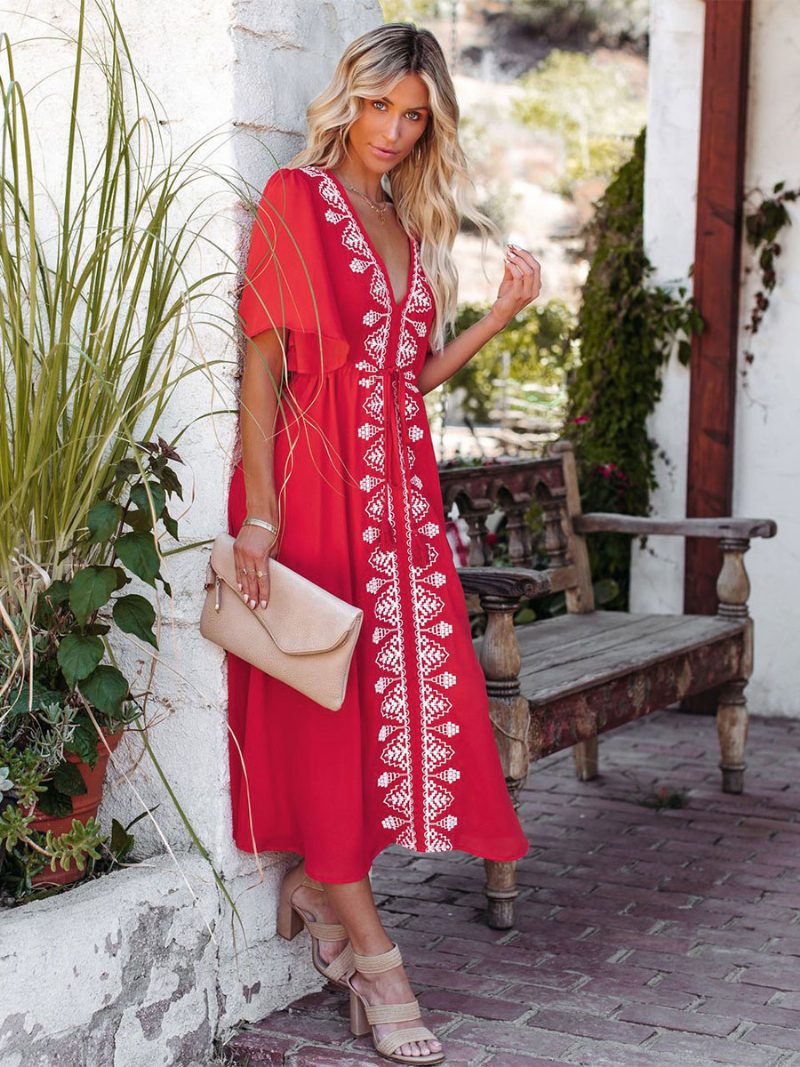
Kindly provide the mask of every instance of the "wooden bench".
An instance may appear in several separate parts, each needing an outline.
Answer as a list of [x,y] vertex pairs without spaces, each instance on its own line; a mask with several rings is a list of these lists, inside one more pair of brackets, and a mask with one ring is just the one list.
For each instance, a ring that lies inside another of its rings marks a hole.
[[[531,762],[572,745],[578,778],[593,779],[598,773],[597,735],[697,693],[720,686],[717,716],[723,791],[742,792],[748,717],[744,689],[752,671],[753,624],[748,612],[749,583],[743,560],[752,537],[774,537],[777,525],[769,519],[730,518],[666,520],[602,513],[582,515],[572,444],[563,440],[552,445],[547,458],[440,469],[440,479],[446,514],[455,501],[470,530],[469,566],[457,568],[465,594],[476,594],[487,618],[485,633],[474,641],[485,676],[493,726],[510,794],[516,805]],[[717,538],[724,557],[717,583],[718,607],[716,616],[637,614],[596,610],[585,535],[599,531],[643,535],[659,534]],[[505,929],[514,925],[515,864],[485,860],[489,926]],[[565,593],[567,614],[515,627],[513,620],[521,600],[559,591]],[[504,510],[511,566],[492,567],[485,520],[497,508]],[[534,547],[526,513],[534,498],[542,508],[547,569],[530,570]]]

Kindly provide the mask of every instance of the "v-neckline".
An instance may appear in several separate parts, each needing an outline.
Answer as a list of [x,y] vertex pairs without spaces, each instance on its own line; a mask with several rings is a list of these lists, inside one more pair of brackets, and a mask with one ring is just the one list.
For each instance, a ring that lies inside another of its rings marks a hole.
[[406,281],[406,290],[400,301],[395,298],[390,276],[383,258],[378,252],[344,186],[340,179],[329,168],[319,168],[334,181],[342,196],[364,240],[371,252],[384,277],[390,299],[395,310],[399,310],[406,302],[411,292],[415,264],[416,246],[414,239],[410,234],[406,233],[409,246],[409,263]]

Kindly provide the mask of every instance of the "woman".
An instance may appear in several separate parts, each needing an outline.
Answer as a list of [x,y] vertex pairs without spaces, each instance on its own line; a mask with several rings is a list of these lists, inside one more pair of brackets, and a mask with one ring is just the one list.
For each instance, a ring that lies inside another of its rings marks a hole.
[[471,206],[465,190],[471,185],[457,135],[459,110],[441,49],[431,32],[395,22],[365,33],[346,48],[328,88],[308,107],[308,146],[267,181],[253,228],[239,312],[247,342],[241,384],[240,432],[229,500],[229,525],[242,595],[250,607],[268,604],[270,556],[365,611],[342,708],[333,713],[234,656],[229,656],[229,714],[234,736],[230,763],[235,842],[243,849],[291,851],[304,857],[282,883],[278,929],[287,938],[308,926],[315,967],[350,993],[353,1033],[371,1032],[378,1052],[397,1063],[440,1063],[444,1057],[440,1042],[424,1027],[397,948],[381,925],[368,879],[371,861],[390,843],[423,853],[460,849],[492,860],[518,860],[529,848],[505,786],[490,723],[483,676],[472,644],[468,616],[446,535],[436,462],[422,396],[449,378],[540,292],[540,266],[528,251],[509,247],[497,297],[488,314],[447,344],[442,341],[455,316],[457,277],[450,251],[463,213],[487,231],[487,220]]

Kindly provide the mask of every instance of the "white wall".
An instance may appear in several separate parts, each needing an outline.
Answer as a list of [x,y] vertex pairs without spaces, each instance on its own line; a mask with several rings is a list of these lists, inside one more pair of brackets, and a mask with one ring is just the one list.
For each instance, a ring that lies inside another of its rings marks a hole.
[[[135,64],[160,101],[161,128],[177,155],[214,130],[217,136],[202,154],[209,178],[191,188],[176,210],[189,212],[206,194],[214,195],[203,207],[210,240],[188,265],[189,278],[230,270],[207,314],[222,315],[234,335],[236,271],[245,251],[250,220],[240,201],[218,177],[239,171],[257,194],[276,164],[283,164],[303,145],[306,102],[325,85],[346,43],[382,20],[377,0],[180,0],[164,5],[145,0],[116,0]],[[216,982],[216,1005],[207,1018],[222,1029],[243,1019],[255,1020],[320,984],[303,937],[290,945],[274,936],[277,884],[287,856],[263,856],[267,877],[260,881],[253,861],[234,847],[231,838],[224,656],[200,635],[198,627],[209,546],[169,556],[161,568],[175,595],[171,604],[159,591],[162,620],[160,661],[153,680],[148,679],[149,651],[134,641],[118,640],[121,664],[138,692],[150,682],[148,737],[178,798],[239,906],[245,929],[235,929],[214,886],[210,869],[184,852],[192,843],[136,735],[126,737],[115,752],[120,770],[110,770],[99,815],[106,831],[113,816],[126,823],[149,804],[177,855],[187,884],[195,884],[201,918],[222,934],[211,962],[198,946],[198,960]],[[208,375],[193,374],[181,388],[157,430],[166,438],[193,422],[177,446],[186,466],[177,468],[184,488],[183,506],[174,498],[169,509],[178,518],[182,545],[213,538],[226,524],[226,492],[234,430],[234,416],[199,417],[231,406],[237,353],[220,331],[198,323],[195,349],[185,351],[194,360],[220,361]],[[3,26],[14,44],[16,74],[26,92],[38,159],[37,174],[48,193],[59,194],[63,184],[64,137],[71,82],[72,50],[57,42],[31,39],[45,34],[51,22],[74,34],[77,6],[58,0],[37,0],[34,13],[8,16]],[[37,985],[18,984],[13,1005],[0,994],[0,1021],[14,1007],[13,1033],[0,1031],[0,1057],[11,1048],[28,1064],[56,1033],[82,1047],[92,1026],[76,1008],[70,969],[51,968],[47,980],[54,1018],[36,1015]],[[116,1033],[117,1062],[189,1063],[189,1059],[163,1059],[164,1051],[139,1027],[127,1028],[125,996],[135,1003],[138,992],[123,988],[102,1002],[106,1026]],[[110,922],[121,906],[115,874],[47,903],[54,922],[61,921],[64,942],[84,935],[67,914],[88,894]],[[81,126],[91,159],[104,132],[104,84],[87,68]],[[142,895],[137,887],[147,867],[123,872],[132,896],[130,911],[174,908],[175,879],[169,870]],[[135,825],[138,858],[150,856],[165,847],[146,818]],[[137,969],[157,981],[154,961],[145,959]]]
[[[795,223],[779,238],[783,248],[773,302],[755,339],[741,329],[739,345],[741,371],[746,346],[756,352],[746,387],[738,375],[733,514],[776,519],[779,529],[777,539],[753,541],[746,560],[752,583],[750,609],[755,621],[755,671],[748,690],[749,707],[754,713],[800,716],[800,663],[788,653],[788,638],[800,621],[800,556],[797,547],[800,507],[797,479],[800,470],[795,435],[800,378],[796,338],[800,332],[800,211],[790,207]],[[704,4],[699,0],[652,0],[650,93],[645,181],[645,243],[657,271],[654,280],[664,284],[680,279],[691,288],[687,270],[693,259],[702,65]],[[800,97],[800,12],[794,0],[754,0],[745,189],[757,186],[767,193],[778,179],[796,187],[800,164],[800,141],[796,135],[796,118]],[[653,499],[654,512],[671,516],[685,515],[689,371],[673,360],[665,372],[663,397],[650,422],[650,431],[669,457],[670,467],[658,460],[659,488]],[[677,539],[652,538],[643,552],[634,544],[631,604],[634,611],[681,611],[683,593],[683,543]],[[739,321],[746,323],[759,277],[744,273]],[[753,262],[745,244],[744,264]]]
[[[646,252],[656,268],[652,278],[654,284],[692,287],[688,271],[694,257],[694,229],[702,67],[703,3],[699,0],[654,0],[651,9],[651,22],[648,119],[645,162],[644,231]],[[659,486],[653,496],[654,512],[674,516],[685,515],[686,465],[688,442],[689,371],[673,358],[663,374],[663,397],[649,424],[649,431],[667,457],[656,456],[656,470]],[[683,541],[674,538],[652,537],[643,553],[634,541],[632,564],[631,607],[634,611],[682,611],[683,598]]]
[[[778,536],[773,540],[755,543],[746,558],[752,583],[751,611],[756,621],[756,670],[748,692],[752,710],[800,717],[800,664],[791,649],[800,620],[800,454],[796,440],[800,408],[800,202],[789,206],[793,223],[778,237],[784,253],[778,258],[778,282],[761,327],[756,335],[740,332],[740,368],[745,366],[741,353],[751,348],[756,359],[748,369],[746,387],[740,382],[737,399],[734,511],[738,514],[770,517],[778,522]],[[800,105],[800,9],[794,0],[756,0],[754,7],[745,187],[770,193],[775,183],[784,179],[790,189],[800,185],[800,139],[798,135],[798,109]],[[744,278],[741,321],[747,321],[760,278],[757,268]],[[746,247],[746,264],[753,264],[752,252]]]
[[[189,191],[194,201],[213,193],[202,215],[211,221],[207,233],[220,250],[207,243],[193,265],[200,274],[218,269],[231,271],[206,313],[225,316],[233,333],[235,268],[246,250],[250,220],[241,203],[214,174],[240,175],[257,197],[274,166],[283,164],[304,145],[306,104],[326,84],[346,43],[381,20],[377,0],[343,0],[322,4],[314,0],[226,0],[222,2],[186,0],[156,6],[146,0],[124,0],[118,7],[142,75],[162,102],[176,152],[216,130],[215,139],[202,154],[213,175]],[[226,717],[226,682],[223,656],[198,631],[208,547],[171,556],[166,569],[175,597],[161,640],[163,665],[157,669],[153,715],[161,721],[150,733],[151,742],[196,830],[218,864],[231,874],[253,869],[253,863],[231,842]],[[227,414],[197,419],[210,411],[222,412],[233,405],[237,352],[220,331],[199,325],[194,360],[216,361],[212,380],[198,373],[185,381],[164,425],[175,432],[192,423],[180,440],[185,501],[192,503],[179,525],[183,545],[208,539],[227,527],[226,498],[235,421]],[[190,840],[145,755],[137,770],[136,785],[146,799],[163,800],[157,814],[173,847],[189,847]],[[133,817],[142,807],[126,781],[115,782],[112,772],[105,812]],[[149,852],[163,847],[147,821],[137,823],[137,837]]]

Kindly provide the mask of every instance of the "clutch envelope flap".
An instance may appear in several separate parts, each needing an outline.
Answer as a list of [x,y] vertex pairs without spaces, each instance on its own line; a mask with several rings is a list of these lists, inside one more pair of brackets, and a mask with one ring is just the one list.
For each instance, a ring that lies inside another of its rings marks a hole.
[[[278,648],[285,653],[297,655],[321,653],[335,648],[347,639],[354,626],[359,626],[364,612],[270,557],[268,564],[270,589],[267,607],[263,610],[259,605],[251,610]],[[230,590],[229,595],[241,596],[237,583],[233,551],[234,537],[223,531],[215,537],[209,565]]]

